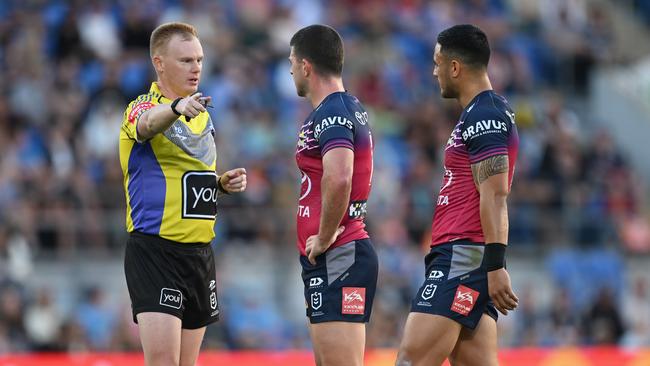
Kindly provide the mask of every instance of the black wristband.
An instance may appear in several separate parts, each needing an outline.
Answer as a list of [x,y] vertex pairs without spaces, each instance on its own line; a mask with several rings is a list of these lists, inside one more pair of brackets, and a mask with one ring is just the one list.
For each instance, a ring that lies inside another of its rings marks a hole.
[[173,113],[174,113],[178,116],[182,115],[176,109],[176,107],[180,100],[184,98],[178,97],[180,98],[177,98],[172,102],[170,106]]
[[230,192],[226,191],[222,185],[220,180],[221,176],[218,176],[217,179],[217,188],[219,192],[226,194],[230,194]]
[[505,254],[507,245],[500,243],[488,243],[485,245],[483,263],[487,271],[488,272],[500,269],[505,267]]

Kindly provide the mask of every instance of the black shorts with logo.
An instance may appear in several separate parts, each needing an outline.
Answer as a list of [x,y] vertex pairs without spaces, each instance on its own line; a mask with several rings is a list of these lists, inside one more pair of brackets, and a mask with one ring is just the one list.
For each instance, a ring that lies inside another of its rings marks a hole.
[[136,314],[144,312],[166,313],[181,318],[183,329],[195,329],[200,328],[218,320],[219,316],[216,283],[216,274],[212,246],[204,243],[188,244],[175,242],[156,236],[132,232],[127,242],[125,257],[125,274],[129,293],[132,303],[133,319],[137,323]]
[[434,246],[425,258],[425,280],[412,303],[411,311],[439,315],[452,319],[473,330],[484,313],[497,320],[498,314],[488,294],[487,274],[483,262],[484,244],[462,240]]
[[306,305],[306,314],[309,318],[311,323],[317,323],[334,321],[357,322],[368,322],[371,314],[376,287],[378,272],[378,258],[370,240],[363,239],[351,242],[327,251],[316,258],[316,265],[312,265],[306,256],[301,256],[302,275]]

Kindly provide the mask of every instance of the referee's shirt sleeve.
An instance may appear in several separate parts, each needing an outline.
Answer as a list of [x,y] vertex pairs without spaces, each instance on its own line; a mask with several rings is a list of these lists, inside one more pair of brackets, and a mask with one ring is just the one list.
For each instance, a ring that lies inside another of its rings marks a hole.
[[125,132],[128,137],[140,143],[141,143],[145,140],[139,139],[137,133],[137,124],[140,117],[144,112],[156,106],[151,101],[147,100],[143,100],[142,96],[135,100],[130,103],[125,111],[123,118],[122,124],[122,128]]

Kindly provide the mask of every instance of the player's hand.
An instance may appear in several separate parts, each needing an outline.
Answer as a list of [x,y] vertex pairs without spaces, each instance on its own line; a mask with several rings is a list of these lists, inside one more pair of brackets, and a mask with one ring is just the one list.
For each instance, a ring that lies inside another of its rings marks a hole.
[[202,112],[206,111],[205,106],[211,101],[211,97],[202,97],[202,93],[198,92],[180,100],[176,106],[176,111],[182,115],[192,118],[196,117]]
[[321,240],[318,235],[313,235],[308,238],[306,242],[306,246],[305,250],[309,261],[312,265],[316,265],[316,257],[323,254],[345,229],[345,226],[340,226],[336,231],[333,237],[327,242]]
[[245,191],[247,184],[247,174],[245,168],[235,168],[237,169],[230,170],[224,173],[219,177],[220,183],[224,190],[226,190],[228,193],[241,192]]
[[498,311],[507,316],[508,311],[514,310],[518,304],[518,299],[511,287],[511,281],[508,273],[505,267],[494,271],[487,272],[488,282],[488,293]]

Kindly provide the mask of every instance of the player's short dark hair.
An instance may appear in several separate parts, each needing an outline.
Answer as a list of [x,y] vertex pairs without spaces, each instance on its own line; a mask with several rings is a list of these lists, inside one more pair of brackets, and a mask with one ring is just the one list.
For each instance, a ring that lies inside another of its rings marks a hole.
[[344,51],[342,38],[337,31],[330,27],[325,25],[311,25],[301,29],[293,35],[290,41],[290,46],[292,46],[297,57],[306,59],[314,65],[317,72],[326,75],[330,75],[341,76],[344,59]]
[[473,25],[467,24],[453,26],[441,32],[437,38],[437,43],[441,45],[440,52],[454,58],[458,58],[461,62],[474,67],[487,67],[489,62],[490,54],[490,46],[486,34],[479,28]]

